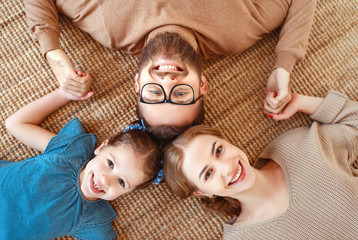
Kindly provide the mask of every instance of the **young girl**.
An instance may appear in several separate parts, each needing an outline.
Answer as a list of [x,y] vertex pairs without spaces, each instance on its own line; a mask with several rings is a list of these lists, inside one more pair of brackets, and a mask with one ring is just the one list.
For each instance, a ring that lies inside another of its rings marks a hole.
[[[6,120],[6,127],[15,137],[28,146],[43,152],[43,154],[22,161],[14,162],[0,160],[0,224],[0,239],[50,239],[66,235],[70,235],[78,239],[114,239],[116,236],[110,222],[116,218],[115,212],[106,200],[112,200],[135,189],[142,188],[152,182],[160,169],[159,152],[158,148],[139,124],[135,125],[104,142],[95,150],[96,135],[92,134],[86,134],[79,120],[76,118],[67,123],[57,135],[38,126],[42,120],[52,112],[69,101],[78,99],[58,89],[49,94],[27,105],[16,112]],[[90,98],[94,94],[90,92],[80,100]]]
[[167,184],[174,193],[185,198],[191,195],[198,195],[204,198],[207,205],[217,210],[237,216],[224,226],[224,239],[357,239],[358,228],[358,103],[348,100],[344,95],[331,91],[325,99],[294,94],[291,101],[282,114],[273,114],[269,117],[276,119],[288,118],[298,111],[308,113],[314,121],[310,128],[306,127],[299,128],[286,132],[271,142],[252,166],[244,152],[224,139],[220,132],[207,126],[192,127],[177,138],[164,152],[164,176]]

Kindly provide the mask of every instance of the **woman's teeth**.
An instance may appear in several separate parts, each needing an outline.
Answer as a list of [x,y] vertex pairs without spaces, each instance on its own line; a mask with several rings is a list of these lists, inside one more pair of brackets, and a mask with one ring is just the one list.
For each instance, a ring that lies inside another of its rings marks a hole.
[[239,178],[242,172],[242,168],[240,163],[239,162],[238,170],[237,174],[235,176],[229,184],[234,184]]

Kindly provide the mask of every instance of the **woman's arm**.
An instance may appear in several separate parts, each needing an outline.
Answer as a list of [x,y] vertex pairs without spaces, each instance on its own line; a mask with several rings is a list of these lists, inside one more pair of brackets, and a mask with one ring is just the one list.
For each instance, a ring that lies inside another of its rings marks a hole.
[[[311,115],[316,112],[319,107],[323,101],[324,99],[325,98],[309,96],[293,93],[290,95],[292,96],[291,100],[280,114],[273,114],[270,112],[264,111],[268,116],[269,117],[275,120],[282,120],[287,119],[294,115],[297,112],[303,112],[307,114]],[[271,92],[270,91],[269,95],[273,95],[275,93]],[[264,104],[266,107],[267,103],[265,100]]]
[[71,100],[83,100],[89,98],[93,95],[93,92],[88,92],[86,97],[80,99],[73,96],[67,93],[60,89],[56,89],[56,90],[30,103],[23,107],[7,118],[5,123],[6,127],[13,136],[26,145],[32,148],[43,152],[50,140],[55,134],[39,126],[39,125],[46,117],[57,109],[65,104]]

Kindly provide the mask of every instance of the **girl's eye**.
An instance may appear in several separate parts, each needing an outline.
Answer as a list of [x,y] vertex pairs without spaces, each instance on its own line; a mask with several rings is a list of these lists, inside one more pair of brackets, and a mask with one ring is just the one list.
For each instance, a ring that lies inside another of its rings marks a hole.
[[121,186],[124,187],[125,187],[125,183],[123,179],[119,178],[118,180]]
[[220,156],[220,155],[222,151],[222,146],[219,146],[216,150],[216,155],[217,157]]
[[205,181],[207,181],[210,177],[212,173],[212,169],[211,169],[207,171],[205,175]]
[[113,169],[114,167],[114,163],[110,160],[108,158],[107,162],[109,167]]

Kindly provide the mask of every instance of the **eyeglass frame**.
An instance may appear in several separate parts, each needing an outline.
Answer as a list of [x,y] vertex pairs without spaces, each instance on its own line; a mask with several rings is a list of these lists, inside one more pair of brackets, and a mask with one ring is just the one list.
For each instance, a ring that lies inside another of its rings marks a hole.
[[[195,101],[195,94],[193,88],[188,84],[178,84],[172,87],[169,94],[169,98],[168,100],[166,99],[167,95],[164,89],[160,84],[156,83],[147,83],[142,86],[142,87],[140,95],[140,100],[138,100],[142,103],[149,104],[156,104],[169,103],[177,105],[192,105],[196,103],[199,99],[203,97],[203,95],[200,95]],[[193,98],[191,102],[187,103],[176,103],[171,100],[171,95],[174,88],[181,85],[188,86],[191,88],[193,94]],[[164,94],[164,100],[160,102],[150,103],[145,101],[142,97],[142,92],[144,88],[147,85],[158,85],[162,90]]]

